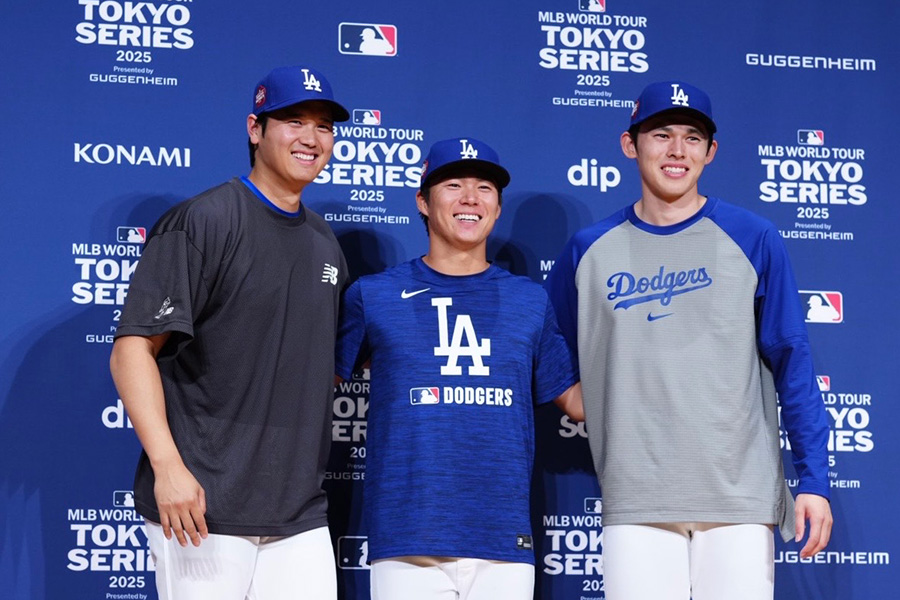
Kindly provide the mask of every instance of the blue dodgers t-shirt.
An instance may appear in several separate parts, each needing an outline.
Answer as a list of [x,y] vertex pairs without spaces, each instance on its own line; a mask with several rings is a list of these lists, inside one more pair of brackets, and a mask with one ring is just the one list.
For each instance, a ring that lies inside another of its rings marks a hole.
[[417,259],[355,282],[345,293],[336,354],[336,372],[347,380],[356,366],[371,357],[371,387],[368,420],[364,513],[370,560],[407,555],[455,556],[533,563],[529,503],[534,447],[533,406],[553,400],[577,381],[576,365],[561,335],[547,294],[538,284],[494,266],[481,273],[467,276],[444,276]]

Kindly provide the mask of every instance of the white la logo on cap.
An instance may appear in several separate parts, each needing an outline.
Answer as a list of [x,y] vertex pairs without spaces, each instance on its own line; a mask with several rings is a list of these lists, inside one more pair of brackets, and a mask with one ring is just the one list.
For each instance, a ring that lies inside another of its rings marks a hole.
[[321,85],[318,79],[313,74],[309,73],[308,69],[301,69],[304,74],[304,80],[303,84],[306,90],[313,91],[321,92]]
[[476,159],[478,155],[478,151],[469,143],[467,139],[462,139],[460,140],[462,147],[460,157],[464,159]]
[[680,105],[685,107],[689,107],[689,96],[682,90],[678,84],[672,84],[673,94],[671,98],[673,105]]

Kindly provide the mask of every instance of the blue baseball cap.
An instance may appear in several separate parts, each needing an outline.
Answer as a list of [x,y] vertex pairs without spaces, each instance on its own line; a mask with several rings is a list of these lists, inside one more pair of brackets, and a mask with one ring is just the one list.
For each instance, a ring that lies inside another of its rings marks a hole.
[[664,81],[649,84],[642,92],[637,101],[631,116],[630,126],[638,125],[651,117],[670,111],[694,116],[704,123],[708,130],[709,134],[713,134],[717,129],[712,117],[712,108],[709,96],[700,89],[681,81]]
[[485,178],[495,183],[501,191],[510,182],[510,176],[507,170],[501,166],[497,152],[485,143],[472,137],[462,137],[439,141],[433,144],[423,164],[420,189],[426,188],[458,171],[473,171],[483,174]]
[[331,107],[333,120],[339,122],[349,120],[349,113],[343,106],[334,100],[332,89],[330,84],[321,72],[306,66],[277,67],[261,80],[255,88],[252,113],[258,115],[308,101],[322,101]]

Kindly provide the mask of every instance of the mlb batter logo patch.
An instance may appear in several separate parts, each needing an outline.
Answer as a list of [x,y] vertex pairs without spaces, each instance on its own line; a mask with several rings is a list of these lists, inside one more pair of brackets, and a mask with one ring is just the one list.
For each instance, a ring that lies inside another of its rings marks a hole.
[[438,404],[440,395],[439,388],[435,387],[419,387],[415,388],[411,388],[409,392],[411,405]]
[[584,497],[584,512],[588,514],[595,514],[599,515],[602,514],[602,499],[598,497]]
[[117,243],[130,243],[141,244],[145,242],[146,238],[146,229],[143,227],[139,227],[119,226],[117,229]]
[[132,508],[135,506],[134,499],[134,493],[130,490],[115,490],[113,493],[113,506],[121,508]]
[[579,10],[583,12],[606,12],[606,0],[578,0]]
[[802,129],[797,131],[797,141],[799,145],[805,145],[820,146],[824,145],[824,130],[816,130]]
[[352,120],[354,125],[372,125],[381,126],[381,111],[376,109],[353,109]]
[[397,26],[386,24],[356,23],[339,23],[339,52],[343,54],[375,56],[397,56]]
[[830,376],[824,375],[817,375],[816,378],[818,386],[820,392],[827,392],[831,390]]
[[352,570],[367,570],[371,567],[368,564],[368,542],[366,536],[342,536],[337,539],[338,568]]
[[799,290],[802,302],[806,308],[806,323],[843,323],[843,300],[841,292],[833,291],[819,291]]

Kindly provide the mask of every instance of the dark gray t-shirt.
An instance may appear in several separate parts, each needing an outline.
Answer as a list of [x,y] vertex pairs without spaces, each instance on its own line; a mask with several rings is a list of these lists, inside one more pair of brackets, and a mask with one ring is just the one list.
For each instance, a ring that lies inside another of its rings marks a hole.
[[[261,199],[237,178],[172,208],[154,225],[132,282],[116,336],[172,334],[158,357],[169,425],[184,462],[206,491],[209,532],[239,535],[290,535],[326,525],[326,499],[321,487],[330,444],[333,382],[333,351],[340,293],[345,284],[347,268],[336,239],[324,220],[304,206],[299,217],[281,213]],[[153,492],[154,476],[145,452],[141,455],[135,481],[135,504],[139,513],[152,520],[160,520]]]

